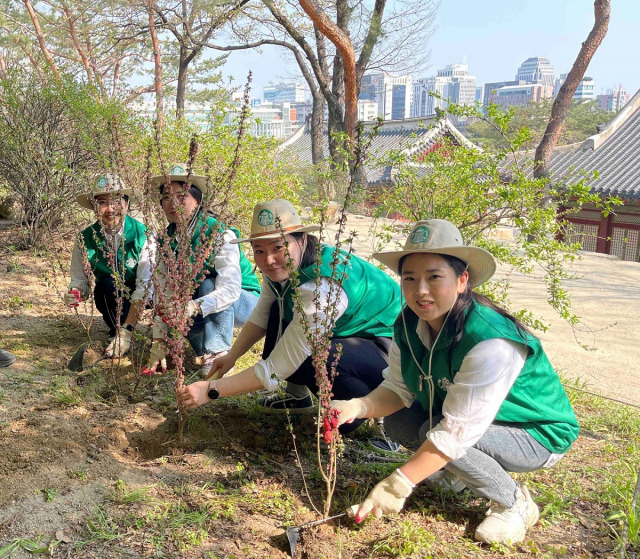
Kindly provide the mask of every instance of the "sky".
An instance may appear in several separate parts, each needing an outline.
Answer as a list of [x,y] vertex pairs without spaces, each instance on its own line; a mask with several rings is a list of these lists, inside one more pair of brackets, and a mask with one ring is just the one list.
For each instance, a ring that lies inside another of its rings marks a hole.
[[[428,44],[431,53],[429,69],[413,76],[417,78],[434,75],[436,70],[449,64],[461,62],[466,58],[470,74],[476,76],[478,86],[488,82],[514,79],[518,67],[526,58],[538,56],[547,58],[555,68],[556,76],[569,71],[593,24],[593,0],[441,0],[436,17],[436,30]],[[612,0],[612,10],[608,33],[592,60],[586,74],[595,80],[595,90],[598,95],[620,84],[632,95],[640,88],[640,0]],[[244,81],[250,68],[253,72],[253,96],[261,98],[263,86],[285,80],[302,79],[293,60],[276,47],[266,47],[261,54],[249,51],[232,53],[223,69],[224,75],[232,75],[239,85]]]

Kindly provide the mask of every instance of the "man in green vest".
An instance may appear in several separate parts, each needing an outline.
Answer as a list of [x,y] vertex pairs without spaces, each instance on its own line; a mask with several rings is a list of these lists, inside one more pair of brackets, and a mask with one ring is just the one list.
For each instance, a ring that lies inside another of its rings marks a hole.
[[371,512],[376,516],[400,511],[416,485],[424,480],[437,483],[448,477],[461,482],[477,495],[491,500],[489,511],[475,532],[476,540],[487,543],[515,543],[523,540],[526,533],[538,520],[539,511],[526,486],[515,481],[509,472],[526,472],[552,466],[567,452],[578,435],[578,424],[568,398],[539,341],[515,318],[472,289],[490,279],[496,270],[495,259],[486,250],[464,244],[459,230],[449,221],[434,219],[416,223],[402,250],[378,253],[373,256],[399,275],[406,305],[394,325],[394,342],[390,351],[390,366],[380,387],[367,396],[344,401],[334,400],[330,408],[341,423],[369,417],[386,416],[385,426],[390,438],[417,452],[407,462],[375,487],[359,508],[356,518],[358,523]]
[[65,305],[76,308],[81,301],[89,299],[92,279],[94,283],[93,295],[95,304],[109,330],[110,340],[105,354],[114,357],[123,355],[129,350],[133,331],[141,311],[152,293],[151,278],[151,262],[156,248],[147,236],[145,226],[128,215],[131,192],[118,175],[106,173],[93,178],[90,193],[80,195],[75,199],[82,207],[94,211],[97,218],[96,222],[79,233],[73,250],[70,270],[71,280],[68,291],[64,296]]

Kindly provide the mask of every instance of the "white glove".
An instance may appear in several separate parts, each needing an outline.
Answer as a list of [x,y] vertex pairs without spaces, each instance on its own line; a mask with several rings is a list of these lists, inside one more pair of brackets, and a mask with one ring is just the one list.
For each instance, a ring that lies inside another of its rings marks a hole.
[[83,300],[82,295],[80,290],[76,288],[70,290],[64,294],[63,299],[64,304],[68,306],[77,307],[82,300]]
[[117,332],[110,344],[106,347],[105,354],[109,357],[122,357],[130,348],[133,331],[131,332],[122,326]]
[[339,426],[345,423],[351,423],[356,419],[366,418],[368,411],[366,404],[359,398],[345,400],[347,401],[336,400],[330,401],[330,414],[333,416],[331,409],[336,411]]
[[406,500],[412,492],[415,486],[409,480],[398,468],[392,474],[377,484],[366,499],[360,506],[356,515],[356,523],[360,523],[372,510],[375,517],[379,519],[382,515],[400,512],[404,506]]
[[190,318],[202,313],[200,302],[196,300],[189,300],[186,306],[185,312],[187,317]]
[[164,322],[160,316],[155,316],[154,318],[152,332],[152,337],[155,341],[155,339],[164,339],[164,335],[168,332],[168,325]]
[[166,352],[164,344],[161,340],[154,339],[152,343],[149,359],[147,365],[141,369],[141,374],[144,376],[153,376],[156,372],[158,365],[160,365],[162,372],[167,372]]

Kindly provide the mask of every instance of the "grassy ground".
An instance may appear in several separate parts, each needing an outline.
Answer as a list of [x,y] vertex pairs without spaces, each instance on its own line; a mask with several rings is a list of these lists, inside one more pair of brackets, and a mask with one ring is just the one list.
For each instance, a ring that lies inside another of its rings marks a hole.
[[[0,255],[0,346],[13,352],[20,358],[12,368],[0,369],[0,558],[40,555],[55,557],[91,557],[275,558],[289,556],[284,527],[317,519],[305,494],[300,463],[310,495],[319,506],[324,491],[315,463],[315,425],[312,417],[292,420],[299,454],[295,453],[286,420],[259,414],[252,397],[230,398],[189,413],[185,444],[177,444],[173,382],[170,375],[141,380],[136,373],[141,358],[136,352],[133,361],[107,362],[78,374],[67,371],[64,364],[84,337],[83,327],[63,309],[54,290],[43,288],[44,281],[53,282],[45,266],[21,254]],[[582,434],[569,454],[555,468],[517,477],[528,484],[542,512],[540,523],[529,532],[526,542],[516,546],[481,546],[473,541],[473,531],[484,515],[486,503],[466,492],[457,495],[438,493],[421,486],[408,501],[403,514],[357,526],[348,521],[305,530],[297,549],[297,557],[321,558],[416,557],[611,557],[619,555],[623,523],[628,522],[627,557],[637,557],[640,550],[640,509],[630,507],[640,460],[640,419],[637,410],[585,394],[575,385],[567,387],[581,424]],[[356,441],[346,441],[340,463],[334,511],[362,500],[375,483],[397,465],[367,462]],[[105,331],[97,324],[92,330],[97,348],[87,356],[87,362],[99,355],[97,345],[104,342]],[[247,357],[238,369],[253,362],[258,353]]]

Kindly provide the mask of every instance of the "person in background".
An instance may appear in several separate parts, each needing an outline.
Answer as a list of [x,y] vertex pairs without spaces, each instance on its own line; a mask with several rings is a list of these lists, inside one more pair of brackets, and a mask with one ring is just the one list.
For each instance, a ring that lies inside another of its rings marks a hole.
[[[343,348],[331,390],[337,397],[348,398],[367,395],[382,382],[382,371],[388,366],[388,349],[391,343],[392,325],[400,309],[398,284],[380,269],[357,257],[321,243],[311,233],[320,229],[315,225],[303,225],[292,204],[286,200],[278,199],[256,205],[254,210],[250,237],[234,241],[251,243],[256,264],[263,274],[263,284],[258,304],[228,353],[213,361],[210,373],[212,380],[193,383],[180,391],[178,397],[186,407],[195,408],[218,397],[248,393],[263,388],[274,392],[275,397],[263,399],[260,404],[265,412],[306,413],[315,409],[309,395],[301,400],[287,395],[281,397],[276,391],[280,381],[303,388],[317,394],[316,374],[303,324],[306,319],[310,329],[322,334],[327,330],[327,315],[336,312],[327,364],[331,368],[338,344]],[[262,360],[236,375],[222,378],[235,364],[238,358],[247,353],[261,338],[265,338]],[[290,274],[291,265],[297,270],[301,303],[305,317],[295,306]],[[342,428],[343,435],[356,428],[361,422],[355,422]],[[331,264],[335,255],[338,262],[335,272]],[[343,281],[339,283],[334,279],[343,276]]]
[[[203,239],[215,244],[222,237],[214,255],[205,262],[205,268],[198,278],[200,282],[185,310],[188,316],[194,319],[187,338],[194,351],[202,362],[202,377],[206,374],[215,358],[226,353],[231,346],[234,326],[243,326],[257,303],[261,286],[251,263],[240,249],[230,242],[238,238],[239,232],[219,222],[202,207],[202,199],[210,192],[207,177],[189,173],[187,163],[174,163],[168,175],[153,176],[151,183],[158,188],[161,206],[169,222],[165,237],[174,252],[178,250],[179,223],[189,236],[193,255]],[[154,319],[153,342],[149,361],[141,372],[145,375],[154,375],[159,364],[166,371],[164,339],[165,327],[160,316]],[[159,284],[164,284],[163,276],[166,272],[166,267],[160,258],[158,280]]]
[[435,475],[442,469],[461,480],[474,494],[492,500],[487,515],[474,533],[478,541],[490,543],[519,542],[538,520],[539,511],[526,486],[516,481],[508,472],[528,472],[552,466],[567,452],[578,435],[579,427],[568,398],[538,339],[531,334],[512,316],[472,290],[492,277],[497,266],[491,254],[481,248],[464,245],[459,230],[448,221],[434,219],[419,222],[414,226],[403,250],[378,253],[373,256],[401,276],[402,290],[406,304],[394,326],[394,341],[390,353],[390,365],[383,383],[369,395],[354,399],[333,401],[330,410],[342,424],[368,417],[385,416],[385,426],[389,437],[416,452],[407,462],[375,486],[358,510],[356,521],[360,521],[372,511],[376,517],[400,511],[418,483]]
[[109,330],[109,342],[105,354],[114,357],[122,356],[129,350],[133,331],[140,314],[152,292],[151,277],[151,261],[154,256],[155,246],[147,236],[145,225],[128,215],[131,191],[117,174],[103,174],[94,178],[90,193],[78,195],[76,200],[82,207],[94,211],[97,219],[93,224],[80,232],[73,249],[70,270],[71,279],[64,301],[67,306],[76,307],[90,296],[89,272],[95,277],[94,298],[95,304]]

